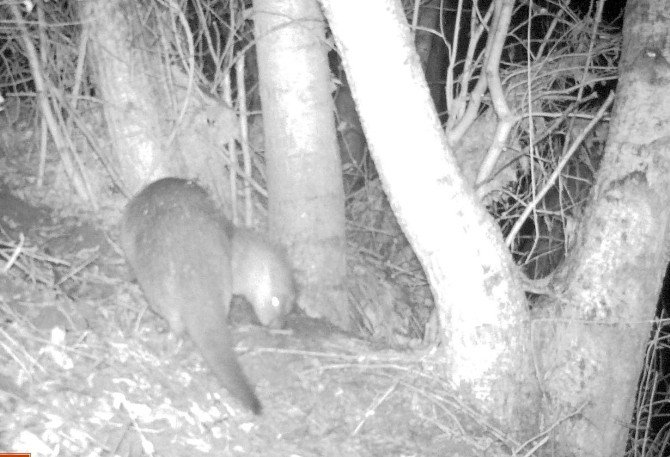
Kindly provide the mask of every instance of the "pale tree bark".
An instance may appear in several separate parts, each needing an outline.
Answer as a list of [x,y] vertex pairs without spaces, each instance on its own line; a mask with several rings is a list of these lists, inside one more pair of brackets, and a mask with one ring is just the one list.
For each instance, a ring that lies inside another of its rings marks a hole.
[[299,305],[311,317],[323,317],[345,329],[351,329],[352,322],[343,285],[346,274],[344,194],[330,88],[330,77],[325,40],[325,22],[315,0],[255,0],[254,5],[254,20],[259,72],[259,82],[263,116],[266,162],[268,171],[269,223],[272,231],[281,234],[283,244],[289,246],[300,285]]
[[559,446],[558,455],[593,456],[623,455],[646,343],[650,334],[650,321],[654,315],[670,248],[669,208],[670,202],[670,29],[667,19],[670,0],[629,0],[624,16],[623,45],[617,94],[606,150],[581,230],[581,237],[555,279],[554,288],[558,295],[543,305],[545,316],[559,317],[534,321],[534,332],[540,343],[545,345],[538,368],[545,392],[544,423],[551,424],[558,419],[580,412],[557,428],[555,439]]
[[160,118],[154,114],[159,112],[149,76],[157,66],[155,61],[144,56],[144,52],[133,43],[141,28],[136,6],[123,1],[111,1],[101,0],[85,2],[80,5],[80,15],[84,26],[90,29],[89,59],[96,75],[97,85],[100,95],[106,102],[104,110],[109,132],[116,154],[118,171],[130,193],[134,193],[142,184],[144,180],[151,177],[155,170],[155,157],[161,154],[161,131]]
[[[526,303],[509,251],[505,248],[499,229],[462,178],[431,103],[430,97],[400,2],[396,0],[357,2],[323,1],[323,6],[340,50],[377,169],[390,202],[401,226],[423,266],[430,283],[438,310],[448,367],[444,374],[465,400],[486,414],[504,430],[517,437],[532,435],[537,411],[536,383],[530,369],[528,317]],[[374,34],[368,29],[374,22]]]
[[[220,181],[225,178],[225,168],[228,164],[222,153],[223,146],[239,136],[239,123],[235,114],[230,108],[200,91],[195,82],[184,73],[189,62],[176,65],[168,55],[169,42],[188,41],[189,33],[182,28],[186,21],[179,9],[173,8],[145,10],[146,4],[124,0],[91,0],[80,4],[80,16],[90,38],[88,57],[95,74],[115,158],[114,164],[129,196],[135,193],[142,185],[165,176],[176,176],[198,179],[211,190],[221,189]],[[192,64],[193,53],[192,46],[184,45],[184,58]],[[155,34],[162,36],[163,40],[156,40],[153,34],[149,35],[145,27],[152,27]],[[215,199],[222,203],[223,198],[220,192],[215,192]]]

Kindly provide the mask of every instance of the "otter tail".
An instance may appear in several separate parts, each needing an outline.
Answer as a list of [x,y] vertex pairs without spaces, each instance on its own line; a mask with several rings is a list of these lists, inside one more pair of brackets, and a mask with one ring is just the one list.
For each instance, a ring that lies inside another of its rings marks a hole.
[[[194,317],[192,313],[184,313],[183,318],[187,332],[196,344],[204,358],[223,386],[246,407],[258,416],[262,411],[262,406],[241,367],[234,352],[232,336],[225,317],[221,312],[209,313],[215,315]],[[211,306],[200,306],[192,311],[205,312],[211,310],[224,310]]]

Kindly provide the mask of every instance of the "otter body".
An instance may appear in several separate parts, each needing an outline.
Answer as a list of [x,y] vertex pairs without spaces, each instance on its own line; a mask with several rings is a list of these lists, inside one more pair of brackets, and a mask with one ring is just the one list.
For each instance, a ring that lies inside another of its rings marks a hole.
[[131,200],[124,213],[121,230],[121,243],[127,258],[151,307],[168,321],[173,331],[180,333],[187,332],[197,345],[209,365],[225,388],[255,414],[260,414],[262,407],[239,363],[233,349],[233,342],[227,320],[227,316],[233,289],[232,248],[229,232],[230,225],[218,211],[204,190],[192,182],[174,178],[165,178],[150,184]]

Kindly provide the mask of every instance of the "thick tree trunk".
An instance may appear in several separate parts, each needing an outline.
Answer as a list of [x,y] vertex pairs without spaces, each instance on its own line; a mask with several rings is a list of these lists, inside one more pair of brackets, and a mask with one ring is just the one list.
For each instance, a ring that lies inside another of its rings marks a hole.
[[556,278],[555,289],[561,291],[557,299],[544,305],[546,309],[558,310],[556,319],[545,319],[534,322],[535,333],[546,346],[539,369],[546,390],[545,423],[550,424],[577,411],[581,412],[557,429],[557,441],[563,448],[558,455],[611,456],[624,454],[637,384],[644,357],[644,348],[650,334],[650,320],[654,315],[669,252],[670,158],[670,82],[667,58],[670,53],[670,28],[666,19],[670,6],[670,0],[629,0],[625,14],[623,51],[621,57],[617,99],[612,118],[605,154],[592,196],[593,200],[582,227],[580,240]]
[[79,4],[83,27],[88,27],[90,37],[89,58],[97,78],[97,87],[101,98],[107,102],[104,111],[110,137],[115,150],[116,165],[129,193],[134,193],[146,180],[168,174],[156,169],[155,158],[161,155],[162,147],[160,140],[162,133],[160,117],[156,115],[160,111],[152,89],[154,85],[149,75],[153,73],[158,64],[134,41],[142,27],[139,22],[138,6],[131,2],[120,0],[94,0]]
[[[223,146],[230,140],[238,138],[239,125],[235,113],[228,107],[202,93],[197,85],[163,58],[154,37],[147,38],[144,21],[154,25],[160,33],[171,28],[161,29],[154,24],[174,18],[159,8],[145,12],[143,3],[124,0],[91,0],[80,4],[80,13],[84,26],[89,28],[90,43],[89,57],[97,79],[97,85],[101,98],[105,101],[104,112],[118,170],[127,191],[131,195],[147,182],[166,176],[197,178],[215,194],[215,198],[222,202],[222,195],[215,190],[226,187],[219,184],[225,177],[226,160],[222,156]],[[163,36],[168,41],[173,37]]]
[[[449,366],[444,373],[469,404],[475,405],[506,431],[516,435],[533,434],[537,398],[528,349],[530,337],[525,297],[514,273],[515,269],[509,252],[503,244],[500,231],[462,178],[442,131],[425,82],[406,19],[399,0],[355,2],[323,1],[324,8],[340,50],[377,169],[392,206],[429,279],[438,308]],[[374,34],[368,29],[374,23]]]
[[315,0],[255,0],[254,17],[264,131],[271,232],[279,233],[294,255],[293,263],[297,268],[301,291],[299,299],[300,307],[313,317],[324,317],[344,329],[351,329],[351,318],[343,285],[346,273],[344,195],[335,127],[333,102],[330,91],[330,74],[327,57],[324,20]]

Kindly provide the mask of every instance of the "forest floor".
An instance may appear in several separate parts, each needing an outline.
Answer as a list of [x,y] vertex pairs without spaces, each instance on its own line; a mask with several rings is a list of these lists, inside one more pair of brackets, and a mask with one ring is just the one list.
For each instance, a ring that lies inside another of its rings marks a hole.
[[0,266],[11,265],[0,278],[0,451],[31,452],[35,456],[201,456],[207,455],[284,456],[386,456],[509,455],[502,434],[453,398],[439,374],[444,368],[436,357],[425,350],[394,351],[338,331],[327,325],[298,315],[290,317],[287,329],[274,331],[247,323],[243,317],[231,323],[240,362],[254,384],[265,410],[260,417],[247,412],[219,385],[190,340],[168,332],[166,322],[149,310],[138,286],[132,282],[116,240],[118,222],[125,199],[108,184],[92,183],[99,200],[96,211],[75,206],[74,193],[57,159],[48,159],[43,186],[39,187],[35,176],[39,160],[33,140],[8,136],[2,125],[0,204]]

